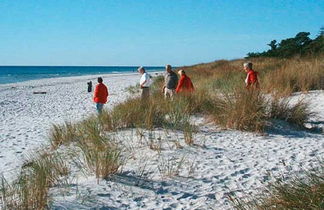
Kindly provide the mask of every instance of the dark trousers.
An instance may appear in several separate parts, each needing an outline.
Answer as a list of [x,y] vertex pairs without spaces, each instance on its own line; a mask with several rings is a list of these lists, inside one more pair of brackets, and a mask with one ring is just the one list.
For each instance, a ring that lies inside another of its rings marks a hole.
[[144,87],[143,89],[142,87],[142,91],[141,98],[144,99],[148,98],[150,94],[149,88],[148,87]]

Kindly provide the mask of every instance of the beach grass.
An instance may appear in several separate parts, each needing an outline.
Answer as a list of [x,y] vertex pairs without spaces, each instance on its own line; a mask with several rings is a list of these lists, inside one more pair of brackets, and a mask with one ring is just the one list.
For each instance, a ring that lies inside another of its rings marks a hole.
[[269,119],[276,119],[283,120],[294,125],[295,125],[300,128],[304,128],[305,124],[308,120],[313,114],[310,110],[309,107],[308,103],[302,100],[301,100],[296,103],[292,105],[291,104],[290,100],[288,98],[284,98],[278,99],[279,98],[274,98],[270,103]]
[[238,90],[233,94],[228,94],[224,95],[224,97],[219,99],[218,107],[213,114],[213,118],[215,122],[225,128],[238,129],[236,130],[248,131],[263,132],[266,125],[267,117],[266,110],[267,104],[266,100],[263,95],[259,92],[248,91],[244,90]]
[[37,153],[36,155],[32,155],[29,161],[25,163],[21,170],[21,172],[18,176],[18,178],[11,183],[8,183],[3,177],[1,183],[2,183],[0,191],[1,196],[2,200],[2,206],[5,209],[44,209],[48,208],[51,197],[49,194],[49,189],[54,186],[67,182],[67,179],[63,179],[69,175],[69,169],[66,163],[62,157],[57,153],[48,154],[46,153]]
[[93,120],[89,120],[83,122],[80,132],[80,137],[77,141],[75,145],[77,147],[82,151],[83,161],[81,162],[85,163],[85,167],[95,174],[98,179],[101,178],[105,179],[112,175],[117,173],[123,163],[121,156],[121,150],[114,141],[114,140],[103,134],[103,130],[98,122]]
[[289,177],[289,181],[287,181],[283,178],[279,178],[274,182],[270,183],[265,189],[256,193],[253,197],[249,196],[245,198],[236,198],[230,195],[230,200],[235,208],[240,210],[257,209],[263,210],[282,209],[324,209],[324,169],[322,164],[322,168],[314,169],[308,171],[304,171],[298,175],[296,175],[293,177]]
[[53,125],[49,135],[49,140],[53,149],[55,149],[59,147],[61,145],[63,145],[72,141],[76,139],[79,135],[78,131],[77,124],[75,124],[67,121],[62,125]]

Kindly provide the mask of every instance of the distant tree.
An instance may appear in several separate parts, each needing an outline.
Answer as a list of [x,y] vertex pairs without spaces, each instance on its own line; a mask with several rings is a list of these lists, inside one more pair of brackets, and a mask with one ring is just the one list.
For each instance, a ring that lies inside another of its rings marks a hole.
[[272,51],[276,50],[277,46],[277,41],[276,40],[272,40],[269,44],[266,44],[272,48],[269,50],[274,50]]
[[319,36],[324,36],[324,27],[321,27],[320,29]]
[[324,54],[324,31],[317,36],[319,37],[317,37],[313,40],[311,42],[307,47],[305,51],[307,51],[308,54],[313,55]]
[[255,57],[260,57],[262,53],[256,53],[250,52],[252,53],[248,53],[247,56],[248,57],[252,58]]
[[310,55],[315,55],[319,54],[324,53],[324,26],[320,30],[319,36],[313,40],[309,38],[310,32],[301,32],[297,33],[295,37],[281,40],[278,44],[276,40],[272,40],[269,44],[267,44],[270,48],[269,50],[264,52],[248,53],[247,56],[250,57],[281,57],[285,58],[290,57],[297,55],[301,56]]
[[279,45],[278,47],[278,51],[277,53],[279,57],[289,57],[296,53],[296,43],[294,39],[295,38],[287,38],[289,39],[282,40]]

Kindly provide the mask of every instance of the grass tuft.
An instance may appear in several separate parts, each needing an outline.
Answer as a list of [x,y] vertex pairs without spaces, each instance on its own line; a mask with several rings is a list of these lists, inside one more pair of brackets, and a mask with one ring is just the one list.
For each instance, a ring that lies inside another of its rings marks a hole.
[[1,184],[0,193],[2,200],[2,207],[5,209],[44,209],[48,208],[50,199],[49,188],[59,184],[63,182],[61,177],[65,177],[69,174],[69,170],[62,157],[58,153],[50,154],[43,153],[45,154],[38,154],[32,158],[29,162],[24,165],[20,174],[17,179],[13,183],[9,183],[2,177]]
[[84,158],[84,162],[89,170],[94,172],[97,178],[108,178],[109,176],[117,173],[123,163],[121,159],[121,150],[113,140],[106,135],[103,134],[100,124],[99,125],[97,121],[91,120],[83,122],[81,130],[81,136],[76,143],[76,146],[81,149]]
[[216,123],[226,128],[238,129],[239,130],[248,131],[263,132],[265,128],[266,124],[266,118],[267,114],[266,112],[267,102],[263,95],[259,92],[256,92],[244,90],[238,90],[233,94],[226,94],[223,98],[219,98],[217,108],[213,114],[213,118]]
[[304,176],[296,176],[288,182],[281,179],[277,179],[276,182],[269,184],[265,190],[259,193],[252,198],[239,199],[239,198],[230,197],[231,202],[236,209],[246,210],[247,209],[259,209],[263,210],[274,209],[324,209],[324,171],[322,167],[321,169],[313,170],[310,172],[304,172]]

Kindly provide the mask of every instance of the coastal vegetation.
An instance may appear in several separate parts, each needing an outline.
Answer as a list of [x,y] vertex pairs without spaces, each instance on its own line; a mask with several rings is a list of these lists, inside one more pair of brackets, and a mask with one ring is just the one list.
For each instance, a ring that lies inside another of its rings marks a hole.
[[267,57],[290,58],[296,56],[302,57],[309,56],[316,56],[320,55],[324,53],[324,27],[322,27],[318,35],[313,39],[309,38],[310,32],[300,32],[294,37],[281,40],[280,43],[277,43],[277,40],[273,40],[267,45],[271,48],[269,50],[259,53],[260,52],[254,53],[248,53],[248,58],[257,57]]
[[[251,58],[255,70],[259,71],[261,90],[250,91],[244,88],[244,79],[245,75],[242,69],[242,64],[245,60],[241,59],[230,61],[223,60],[192,66],[182,67],[193,80],[196,91],[190,95],[180,95],[171,100],[164,100],[161,91],[163,77],[157,76],[152,87],[150,100],[144,103],[138,96],[131,97],[115,106],[110,110],[105,110],[100,116],[94,115],[78,123],[67,122],[62,125],[53,125],[49,138],[51,150],[45,149],[39,155],[31,157],[29,161],[25,164],[16,180],[9,184],[3,177],[0,190],[3,206],[8,209],[42,209],[48,207],[51,199],[49,192],[51,187],[69,182],[70,168],[76,167],[96,176],[97,180],[108,179],[121,172],[123,167],[131,156],[130,147],[121,143],[116,136],[119,132],[132,129],[137,130],[136,136],[142,136],[141,130],[152,132],[156,129],[169,130],[182,133],[187,146],[192,147],[198,144],[193,135],[199,130],[194,121],[196,116],[201,116],[208,122],[213,123],[223,129],[230,129],[261,133],[265,133],[270,129],[274,120],[281,120],[300,129],[306,129],[305,124],[311,115],[307,101],[291,102],[288,97],[298,91],[306,92],[313,90],[324,89],[324,61],[323,56],[296,58]],[[322,173],[315,176],[313,172],[309,179],[297,179],[288,184],[281,182],[275,183],[261,201],[253,206],[250,201],[241,201],[231,198],[237,208],[256,208],[265,209],[270,206],[277,206],[281,208],[293,208],[300,205],[302,201],[305,208],[316,207],[323,205],[323,178]],[[185,158],[178,161],[168,159],[161,162],[159,169],[160,173],[168,177],[179,175]],[[160,153],[163,149],[162,142],[157,138],[147,139],[146,146],[153,151]],[[178,141],[174,141],[175,148],[179,150],[183,147]],[[131,87],[129,91],[136,92]],[[66,152],[61,148],[68,148]]]
[[310,170],[311,171],[304,171],[300,174],[288,179],[290,180],[288,181],[284,179],[288,177],[279,178],[274,182],[270,183],[265,189],[259,192],[259,194],[254,197],[240,198],[240,199],[230,196],[230,199],[233,203],[235,208],[240,210],[257,209],[263,210],[268,209],[272,210],[273,209],[324,209],[324,177],[323,164],[322,168]]

